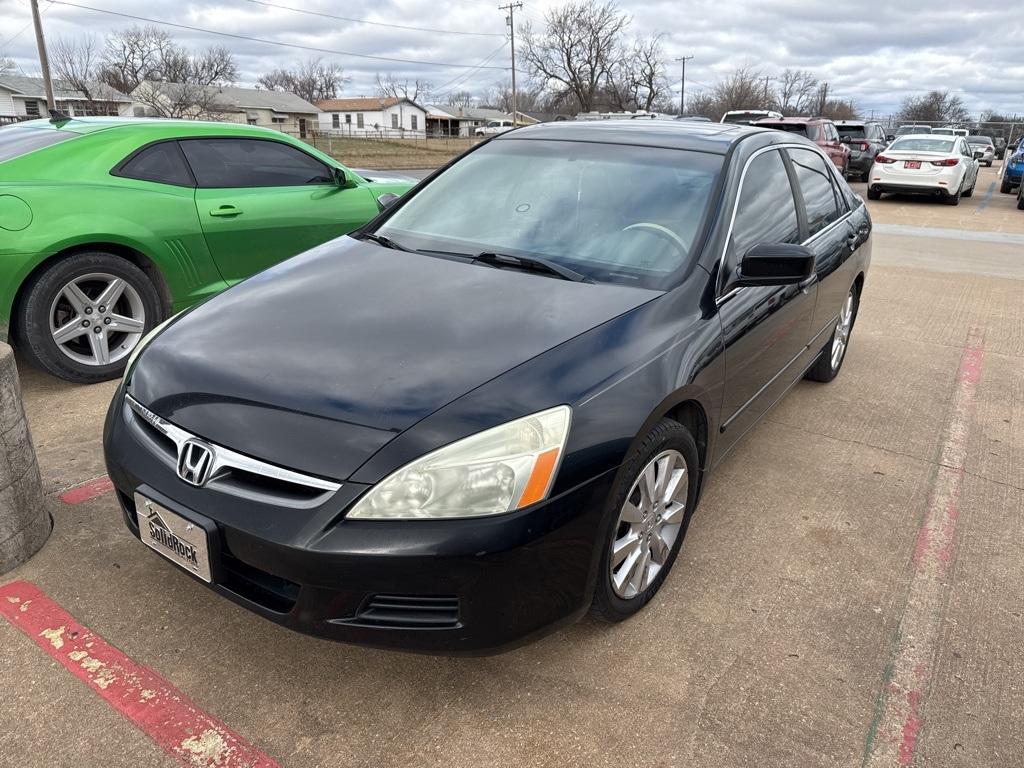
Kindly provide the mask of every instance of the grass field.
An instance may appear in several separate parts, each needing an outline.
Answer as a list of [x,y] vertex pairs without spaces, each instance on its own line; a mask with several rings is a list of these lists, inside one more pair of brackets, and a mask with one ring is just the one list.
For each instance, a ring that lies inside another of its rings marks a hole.
[[377,140],[379,139],[323,137],[305,139],[308,143],[334,157],[349,167],[390,170],[438,167],[478,143],[480,139],[462,138],[440,138],[423,140],[401,139]]

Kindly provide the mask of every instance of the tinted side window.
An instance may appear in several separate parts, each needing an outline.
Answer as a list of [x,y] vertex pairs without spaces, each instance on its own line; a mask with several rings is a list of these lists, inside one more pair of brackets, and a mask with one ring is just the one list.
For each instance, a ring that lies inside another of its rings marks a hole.
[[115,175],[129,178],[188,187],[195,185],[183,155],[176,142],[168,141],[152,145],[142,150],[125,162],[116,170]]
[[725,267],[726,283],[731,278],[743,254],[753,246],[764,243],[800,243],[800,235],[796,206],[788,174],[781,153],[774,150],[758,155],[748,166],[738,201],[730,248]]
[[232,138],[182,140],[181,145],[200,187],[211,188],[223,188],[289,186],[332,183],[333,179],[330,169],[324,164],[303,152],[286,144],[271,140]]
[[822,230],[838,219],[841,215],[830,171],[826,164],[828,161],[815,152],[807,150],[788,150],[796,171],[798,183],[805,204],[810,237]]

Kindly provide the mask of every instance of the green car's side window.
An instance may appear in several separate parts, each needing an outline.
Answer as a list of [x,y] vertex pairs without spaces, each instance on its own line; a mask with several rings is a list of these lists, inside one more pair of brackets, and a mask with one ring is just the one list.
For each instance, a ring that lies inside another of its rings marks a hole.
[[332,170],[318,160],[294,147],[272,140],[241,138],[182,139],[181,146],[201,188],[242,188],[303,186],[313,184],[334,184]]
[[111,173],[118,176],[179,186],[194,187],[195,181],[179,145],[174,141],[164,141],[146,147],[130,156]]

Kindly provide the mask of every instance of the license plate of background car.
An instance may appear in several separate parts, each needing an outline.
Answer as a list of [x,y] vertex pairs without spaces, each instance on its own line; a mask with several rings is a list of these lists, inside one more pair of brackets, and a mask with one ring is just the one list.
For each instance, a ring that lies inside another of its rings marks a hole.
[[905,168],[910,169],[920,169],[922,165],[921,161],[905,161]]
[[150,499],[136,493],[134,497],[141,539],[148,546],[175,564],[191,572],[206,582],[211,582],[211,571],[207,533],[205,529]]

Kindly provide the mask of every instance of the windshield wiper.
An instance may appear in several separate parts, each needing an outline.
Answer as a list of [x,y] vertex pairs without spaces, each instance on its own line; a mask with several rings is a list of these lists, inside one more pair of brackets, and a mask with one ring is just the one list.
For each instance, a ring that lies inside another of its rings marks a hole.
[[586,276],[569,268],[543,258],[535,256],[515,255],[493,252],[481,252],[474,257],[472,261],[499,267],[508,267],[543,273],[574,282],[592,282]]
[[355,235],[356,239],[361,239],[368,240],[384,247],[391,249],[408,252],[413,252],[412,250],[383,235],[367,232],[363,232]]

